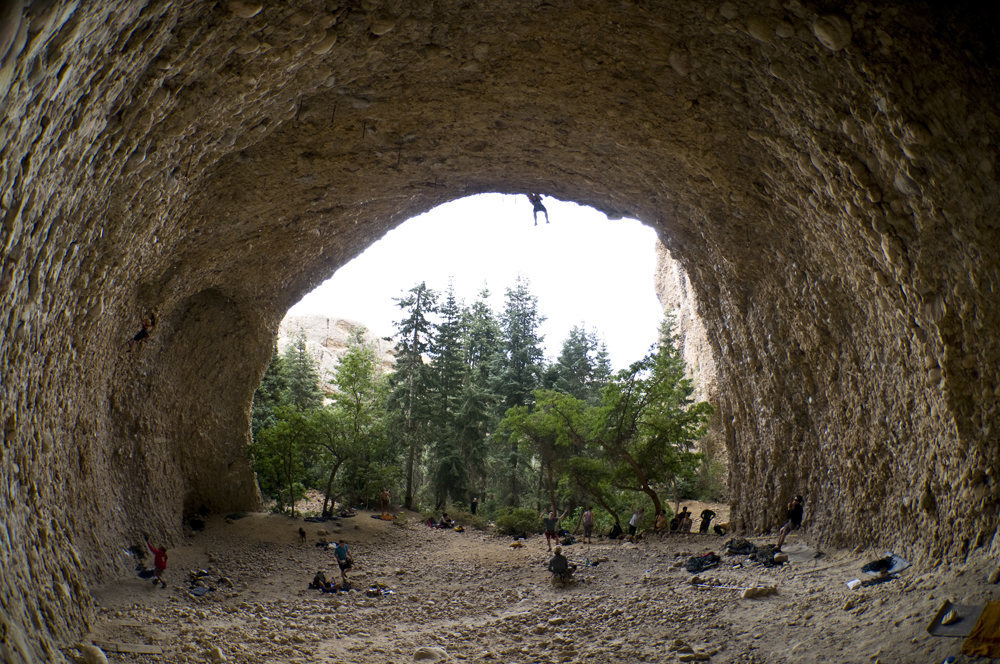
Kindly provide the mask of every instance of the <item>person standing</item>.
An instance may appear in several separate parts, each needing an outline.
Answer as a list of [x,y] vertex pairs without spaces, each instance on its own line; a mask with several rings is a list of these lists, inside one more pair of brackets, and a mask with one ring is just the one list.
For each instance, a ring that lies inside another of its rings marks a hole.
[[711,520],[716,517],[716,513],[710,509],[705,508],[701,514],[701,521],[699,531],[702,534],[706,534],[708,533]]
[[346,570],[350,569],[353,564],[352,559],[349,553],[348,546],[345,540],[339,540],[334,550],[334,554],[341,572],[342,582],[343,584],[347,584]]
[[640,507],[634,511],[629,521],[629,538],[634,542],[636,533],[644,518],[644,507]]
[[787,535],[790,531],[798,529],[801,525],[803,517],[803,512],[804,500],[801,495],[797,495],[790,504],[786,514],[786,521],[779,531],[778,540],[776,546],[776,550],[780,551]]
[[476,515],[478,507],[478,498],[474,496],[471,500],[470,505],[470,512],[472,515]]
[[166,547],[162,547],[158,548],[153,546],[150,541],[148,534],[146,534],[145,538],[147,546],[154,556],[154,573],[153,584],[154,588],[158,582],[164,588],[168,587],[163,578],[167,563],[167,551]]
[[557,517],[554,510],[548,512],[547,517],[543,512],[542,517],[548,551],[552,552],[552,541],[555,540],[558,544],[558,523],[565,517],[566,513],[565,511],[562,516]]
[[583,535],[587,544],[591,543],[591,540],[594,523],[594,518],[592,508],[588,506],[586,510],[581,515],[580,523],[583,531]]

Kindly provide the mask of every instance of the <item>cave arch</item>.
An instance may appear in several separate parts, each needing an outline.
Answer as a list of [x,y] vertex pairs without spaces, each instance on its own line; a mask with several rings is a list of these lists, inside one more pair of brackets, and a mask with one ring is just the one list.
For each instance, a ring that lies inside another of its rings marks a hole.
[[[716,355],[736,515],[749,530],[769,527],[788,496],[804,492],[816,536],[837,544],[893,541],[928,559],[953,557],[996,540],[997,517],[998,273],[996,16],[916,2],[830,9],[822,2],[556,4],[302,0],[293,6],[244,0],[215,3],[121,0],[96,6],[16,0],[0,6],[1,145],[0,401],[3,436],[0,496],[4,655],[9,662],[47,658],[89,618],[88,582],[123,569],[118,546],[146,522],[175,534],[185,500],[223,509],[256,501],[249,469],[237,452],[246,442],[246,412],[281,314],[316,282],[395,224],[445,201],[477,192],[538,191],[652,225],[691,278]],[[157,310],[156,344],[125,360],[120,350],[147,309]]]

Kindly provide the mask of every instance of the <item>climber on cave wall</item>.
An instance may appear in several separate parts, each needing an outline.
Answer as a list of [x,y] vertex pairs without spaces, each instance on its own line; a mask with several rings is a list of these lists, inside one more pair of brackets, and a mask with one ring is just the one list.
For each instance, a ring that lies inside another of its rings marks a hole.
[[141,320],[141,328],[128,343],[126,352],[131,353],[134,347],[143,343],[148,340],[152,331],[155,326],[155,315],[152,313],[147,313]]

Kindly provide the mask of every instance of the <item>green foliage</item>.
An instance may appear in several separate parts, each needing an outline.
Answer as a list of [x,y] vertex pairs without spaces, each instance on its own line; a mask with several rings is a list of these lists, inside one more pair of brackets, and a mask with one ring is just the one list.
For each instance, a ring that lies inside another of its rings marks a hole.
[[279,509],[289,506],[295,516],[295,502],[301,498],[304,488],[299,489],[304,478],[304,453],[309,443],[310,433],[306,415],[291,406],[281,406],[275,410],[275,424],[263,430],[253,444],[254,467],[258,474],[262,492],[272,497],[277,501]]
[[611,376],[610,362],[606,347],[594,332],[588,333],[582,326],[574,326],[564,342],[557,362],[550,367],[545,376],[545,386],[583,400],[592,405],[600,403],[601,395]]
[[283,371],[286,387],[282,401],[295,407],[301,411],[307,411],[318,407],[322,404],[323,396],[320,387],[320,378],[315,360],[307,349],[305,333],[300,330],[293,344],[287,347],[283,355],[284,365]]
[[251,433],[254,440],[258,437],[260,431],[275,424],[275,409],[281,405],[287,388],[283,359],[275,346],[272,356],[260,385],[254,395],[251,413]]
[[[537,329],[545,319],[537,312],[537,298],[530,292],[528,282],[519,277],[512,288],[507,289],[505,297],[505,308],[500,320],[502,333],[500,363],[495,390],[504,411],[531,403],[533,392],[540,384],[542,357],[542,338]],[[515,506],[519,505],[522,472],[517,440],[510,439],[508,453],[508,473],[509,483],[507,495],[507,505]]]
[[502,534],[514,536],[526,536],[530,534],[539,532],[541,526],[539,514],[533,509],[512,507],[507,506],[495,518],[496,529]]
[[433,410],[431,392],[432,375],[423,358],[432,349],[434,328],[428,317],[437,311],[437,294],[422,282],[412,288],[403,296],[396,299],[397,306],[405,313],[405,317],[396,323],[396,370],[391,379],[390,407],[395,416],[390,422],[395,434],[405,443],[406,451],[404,506],[412,509],[414,492],[414,475],[418,458],[424,445]]

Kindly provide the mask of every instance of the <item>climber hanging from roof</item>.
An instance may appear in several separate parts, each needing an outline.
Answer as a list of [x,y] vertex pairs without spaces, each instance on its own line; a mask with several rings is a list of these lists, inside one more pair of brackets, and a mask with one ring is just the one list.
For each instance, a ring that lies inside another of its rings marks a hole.
[[533,207],[534,226],[538,226],[537,215],[541,211],[545,216],[546,223],[549,223],[549,219],[547,210],[543,204],[541,194],[537,193],[528,193],[527,196]]

